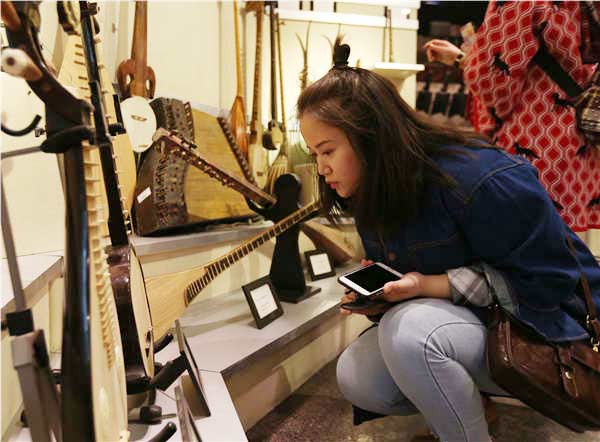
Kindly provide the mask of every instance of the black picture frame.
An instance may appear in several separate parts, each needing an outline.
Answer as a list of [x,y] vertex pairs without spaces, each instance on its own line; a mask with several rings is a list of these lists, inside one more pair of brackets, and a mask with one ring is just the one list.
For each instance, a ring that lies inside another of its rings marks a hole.
[[276,291],[268,274],[248,284],[242,286],[245,296],[258,329],[261,329],[282,315],[284,312]]
[[[311,281],[318,280],[333,276],[336,274],[332,259],[326,251],[321,249],[305,251],[306,266],[307,265]],[[324,262],[326,264],[324,269],[323,266]]]
[[208,417],[212,415],[206,399],[206,395],[201,380],[198,367],[193,354],[186,337],[178,319],[175,323],[178,344],[180,352],[180,356],[183,360],[188,373],[189,379],[181,379],[181,383],[188,382],[190,385],[190,389],[194,392],[189,399],[194,402],[190,404],[192,410],[192,414],[197,417]]

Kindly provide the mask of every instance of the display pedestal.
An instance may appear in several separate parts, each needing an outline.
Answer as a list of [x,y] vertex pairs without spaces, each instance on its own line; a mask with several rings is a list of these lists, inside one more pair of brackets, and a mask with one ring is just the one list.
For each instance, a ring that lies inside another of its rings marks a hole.
[[280,300],[285,302],[294,303],[298,303],[320,292],[322,288],[306,285],[303,291],[300,292],[296,290],[277,289],[277,293]]

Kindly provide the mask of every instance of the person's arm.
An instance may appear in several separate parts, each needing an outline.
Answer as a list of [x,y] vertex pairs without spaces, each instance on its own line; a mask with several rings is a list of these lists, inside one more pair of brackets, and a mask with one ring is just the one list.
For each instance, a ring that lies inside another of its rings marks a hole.
[[496,172],[485,178],[470,197],[463,215],[458,221],[466,241],[473,254],[504,277],[504,291],[508,295],[517,297],[512,299],[515,305],[525,298],[530,306],[547,306],[555,309],[559,302],[573,293],[579,278],[578,267],[564,240],[567,229],[542,185],[538,180],[536,171],[528,162]]
[[530,62],[541,45],[538,36],[552,7],[551,1],[535,1],[499,2],[491,1],[482,24],[476,33],[472,47],[463,66],[463,79],[469,90],[476,95],[483,105],[501,119],[506,119],[518,103],[527,73],[531,69]]

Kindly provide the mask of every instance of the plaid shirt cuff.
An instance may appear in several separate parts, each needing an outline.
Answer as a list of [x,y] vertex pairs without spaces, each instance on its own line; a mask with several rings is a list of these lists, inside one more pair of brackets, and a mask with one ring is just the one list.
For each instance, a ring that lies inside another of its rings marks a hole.
[[493,301],[493,290],[488,282],[483,267],[478,265],[473,265],[449,270],[447,271],[452,299],[455,304],[462,305],[469,304],[482,307],[490,305]]

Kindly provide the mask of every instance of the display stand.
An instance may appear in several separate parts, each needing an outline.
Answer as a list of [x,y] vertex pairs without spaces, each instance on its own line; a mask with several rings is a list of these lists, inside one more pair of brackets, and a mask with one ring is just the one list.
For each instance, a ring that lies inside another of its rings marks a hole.
[[27,308],[17,261],[7,205],[3,185],[0,185],[1,197],[2,231],[9,269],[16,305],[15,312],[7,314],[6,322],[10,335],[14,337],[11,342],[11,346],[13,365],[18,375],[26,414],[33,440],[47,442],[54,440],[58,442],[62,441],[62,434],[58,393],[50,367],[48,354],[43,330],[34,330],[32,311]]
[[180,325],[179,321],[175,321],[176,332],[180,356],[166,363],[157,375],[152,379],[152,387],[165,391],[186,369],[189,375],[189,380],[181,381],[191,383],[194,394],[189,398],[189,402],[195,405],[193,409],[195,417],[210,416],[211,414],[206,400],[197,365],[195,359],[185,336]]
[[[310,297],[319,292],[321,288],[306,285],[304,274],[301,262],[298,241],[300,229],[300,225],[296,224],[277,236],[272,258],[269,275],[281,301],[297,303]],[[274,191],[277,196],[277,203],[268,209],[261,209],[248,200],[248,204],[251,208],[276,223],[300,208],[298,204],[301,184],[299,178],[293,174],[285,174],[276,179],[274,186]]]

